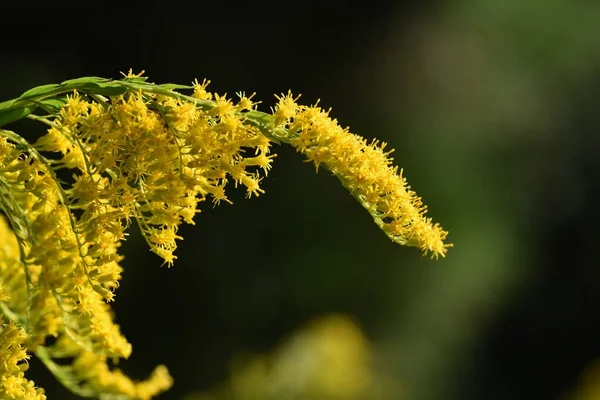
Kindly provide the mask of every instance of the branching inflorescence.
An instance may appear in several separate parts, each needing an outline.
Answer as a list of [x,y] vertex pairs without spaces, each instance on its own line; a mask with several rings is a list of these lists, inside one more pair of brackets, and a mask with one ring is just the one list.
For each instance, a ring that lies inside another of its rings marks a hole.
[[[449,245],[444,243],[447,233],[424,216],[426,209],[384,151],[385,144],[371,143],[343,128],[320,107],[299,105],[291,94],[280,96],[272,114],[258,112],[252,97],[240,93],[236,101],[207,91],[207,81],[190,86],[149,84],[144,77],[130,73],[122,79],[82,78],[32,89],[17,99],[0,104],[0,126],[22,118],[31,118],[47,125],[47,133],[32,144],[10,130],[0,130],[0,239],[0,399],[45,399],[44,392],[24,377],[29,352],[33,352],[66,387],[84,397],[147,399],[171,387],[172,381],[165,367],[159,366],[146,381],[135,382],[109,366],[109,361],[130,356],[131,347],[115,323],[109,306],[121,276],[119,248],[131,223],[137,223],[148,245],[169,267],[174,263],[178,226],[183,222],[193,224],[199,202],[209,199],[216,203],[229,202],[225,189],[229,181],[246,188],[247,198],[265,193],[259,185],[274,161],[270,149],[272,143],[288,143],[316,165],[332,171],[393,241],[404,245],[415,246],[435,257],[444,256]],[[194,91],[189,97],[179,92],[179,88]],[[67,183],[58,179],[65,173],[72,178]],[[32,114],[36,110],[44,110],[46,115]]]

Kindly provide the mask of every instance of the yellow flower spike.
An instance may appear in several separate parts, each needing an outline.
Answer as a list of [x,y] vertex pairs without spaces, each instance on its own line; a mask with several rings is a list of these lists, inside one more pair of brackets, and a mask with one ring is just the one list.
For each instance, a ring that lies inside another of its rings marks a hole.
[[376,222],[393,241],[400,244],[419,247],[425,255],[430,252],[434,258],[444,257],[451,244],[444,244],[447,234],[438,224],[432,224],[431,219],[424,216],[426,209],[422,204],[421,199],[410,189],[402,175],[397,173],[397,168],[392,166],[391,151],[384,152],[385,144],[374,141],[370,144],[363,138],[339,126],[336,120],[330,118],[329,113],[316,106],[300,106],[296,104],[292,94],[285,96],[277,96],[278,101],[274,114],[275,124],[280,123],[285,118],[289,136],[286,140],[318,168],[321,164],[336,175],[344,185],[370,213]]
[[[291,91],[276,97],[278,102],[270,114],[257,111],[254,98],[239,91],[237,101],[207,91],[208,81],[194,81],[192,86],[154,84],[130,70],[121,80],[82,78],[32,89],[13,101],[0,103],[0,127],[23,115],[47,125],[49,131],[32,145],[16,133],[0,129],[0,208],[7,221],[0,217],[0,373],[0,398],[43,400],[43,394],[24,378],[25,345],[73,392],[86,397],[146,400],[173,384],[165,368],[160,365],[146,382],[135,382],[107,366],[106,359],[128,358],[133,348],[121,334],[108,303],[114,300],[122,273],[120,249],[132,221],[136,222],[149,247],[169,267],[174,264],[180,223],[193,224],[201,202],[211,197],[214,204],[229,201],[227,183],[245,187],[247,198],[263,194],[262,180],[270,169],[275,155],[270,153],[272,142],[291,144],[318,168],[328,168],[370,213],[379,227],[396,243],[415,246],[435,257],[444,256],[451,245],[444,244],[447,232],[425,216],[426,208],[393,164],[385,143],[369,142],[343,128],[318,106],[300,106]],[[56,174],[58,169],[68,169],[69,182],[60,182]],[[70,365],[57,365],[52,359],[65,356],[75,361]],[[45,348],[46,338],[55,337],[55,345]],[[33,114],[37,106],[44,109],[46,117]],[[189,96],[174,89],[188,89],[194,92]],[[26,327],[28,337],[20,335]]]

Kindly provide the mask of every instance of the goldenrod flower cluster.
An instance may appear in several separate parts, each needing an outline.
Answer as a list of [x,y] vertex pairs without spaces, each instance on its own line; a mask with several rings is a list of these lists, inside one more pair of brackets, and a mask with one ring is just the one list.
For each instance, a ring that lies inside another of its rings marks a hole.
[[22,328],[16,325],[13,321],[7,322],[0,317],[0,353],[2,356],[0,360],[0,399],[20,399],[45,400],[46,398],[41,389],[35,387],[33,382],[28,380],[24,377],[24,373],[27,369],[28,365],[26,361],[29,357],[24,349],[23,344],[26,339],[26,335]]
[[335,119],[329,118],[329,112],[317,106],[303,106],[296,103],[296,99],[290,93],[278,97],[278,101],[274,113],[274,123],[278,128],[285,127],[285,136],[280,138],[290,144],[314,163],[317,169],[322,166],[331,171],[370,213],[377,224],[393,240],[399,244],[420,247],[425,255],[430,251],[433,257],[444,256],[451,244],[444,244],[447,234],[438,224],[433,224],[430,218],[425,217],[426,207],[410,188],[398,167],[392,165],[392,159],[388,156],[392,151],[385,151],[386,143],[380,143],[376,139],[370,143],[363,137],[350,133],[347,128],[342,128]]
[[[14,101],[0,103],[0,121],[22,114],[48,125],[47,133],[31,144],[15,133],[0,129],[0,315],[0,379],[9,399],[44,399],[42,392],[23,377],[25,350],[35,353],[68,389],[87,397],[119,396],[134,399],[147,399],[171,387],[172,381],[165,367],[159,366],[147,381],[135,382],[111,367],[107,361],[130,357],[132,349],[115,322],[110,306],[121,277],[119,249],[132,222],[137,223],[149,247],[170,267],[174,261],[180,223],[193,223],[200,202],[210,199],[213,203],[230,202],[224,189],[229,182],[245,187],[248,198],[264,193],[259,184],[270,168],[274,156],[269,153],[272,142],[288,142],[314,162],[331,170],[370,212],[384,231],[398,243],[417,246],[436,255],[445,255],[448,245],[443,244],[446,232],[423,216],[425,209],[377,143],[370,144],[336,125],[320,108],[299,106],[290,95],[281,97],[272,115],[258,112],[252,98],[239,93],[237,102],[206,90],[208,82],[194,83],[191,97],[172,90],[173,85],[162,86],[146,83],[144,78],[131,74],[120,81],[86,78],[33,89]],[[46,117],[31,114],[38,106],[50,112]],[[63,357],[71,361],[66,365],[54,361]]]

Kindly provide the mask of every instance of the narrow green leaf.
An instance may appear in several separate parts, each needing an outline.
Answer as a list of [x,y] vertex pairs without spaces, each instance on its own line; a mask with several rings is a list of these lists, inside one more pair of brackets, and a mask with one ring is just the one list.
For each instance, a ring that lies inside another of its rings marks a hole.
[[0,103],[0,111],[4,110],[5,109],[10,108],[15,102],[14,98],[13,100],[8,100]]
[[35,110],[37,106],[32,104],[33,105],[27,105],[19,108],[6,110],[7,111],[0,111],[0,126],[3,126],[9,123],[16,121],[25,117]]
[[185,85],[168,83],[166,84],[162,84],[158,86],[161,87],[161,88],[169,90],[182,89],[191,89],[194,87],[187,85]]
[[81,85],[76,86],[78,90],[84,93],[106,96],[114,96],[118,95],[123,94],[127,92],[127,88],[114,82],[109,82],[105,83],[88,83]]
[[55,97],[53,98],[49,98],[43,99],[37,102],[36,103],[46,111],[52,114],[57,113],[66,103],[66,98],[62,97]]
[[41,96],[52,93],[53,90],[58,88],[61,86],[57,84],[48,84],[46,85],[39,86],[31,89],[22,94],[19,98],[20,100],[24,100],[32,97]]
[[110,81],[110,79],[99,77],[81,77],[83,78],[79,78],[67,80],[62,82],[61,85],[73,86],[75,85],[93,83],[102,83]]
[[126,77],[122,78],[122,81],[133,82],[142,83],[140,82],[144,82],[149,78],[147,77],[139,76],[135,76],[133,77]]

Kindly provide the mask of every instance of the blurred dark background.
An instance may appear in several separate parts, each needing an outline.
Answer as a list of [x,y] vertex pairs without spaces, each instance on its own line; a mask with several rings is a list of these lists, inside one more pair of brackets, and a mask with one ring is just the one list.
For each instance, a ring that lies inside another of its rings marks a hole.
[[[378,3],[337,0],[317,2],[204,2],[124,1],[3,4],[0,10],[0,101],[12,98],[34,86],[82,76],[121,77],[120,72],[145,70],[151,81],[184,83],[209,78],[216,93],[255,92],[265,112],[273,105],[273,95],[292,90],[306,104],[320,100],[343,125],[368,138],[380,138],[396,149],[394,157],[412,186],[429,207],[429,215],[448,229],[454,246],[443,261],[421,258],[418,250],[393,245],[332,175],[315,169],[289,148],[277,147],[274,169],[263,182],[266,195],[248,200],[232,189],[233,206],[204,204],[195,226],[184,226],[174,269],[160,268],[161,261],[150,252],[134,230],[123,249],[125,274],[114,305],[118,322],[134,347],[133,356],[119,366],[136,378],[144,378],[158,362],[168,365],[176,385],[159,399],[178,399],[189,393],[208,390],[228,378],[230,361],[238,354],[266,352],[309,319],[328,312],[346,313],[358,322],[372,344],[377,372],[406,388],[398,399],[564,399],[587,395],[581,378],[600,355],[600,266],[597,260],[600,213],[600,2],[589,0],[468,0]],[[50,400],[71,398],[34,359],[30,376],[45,389]]]

